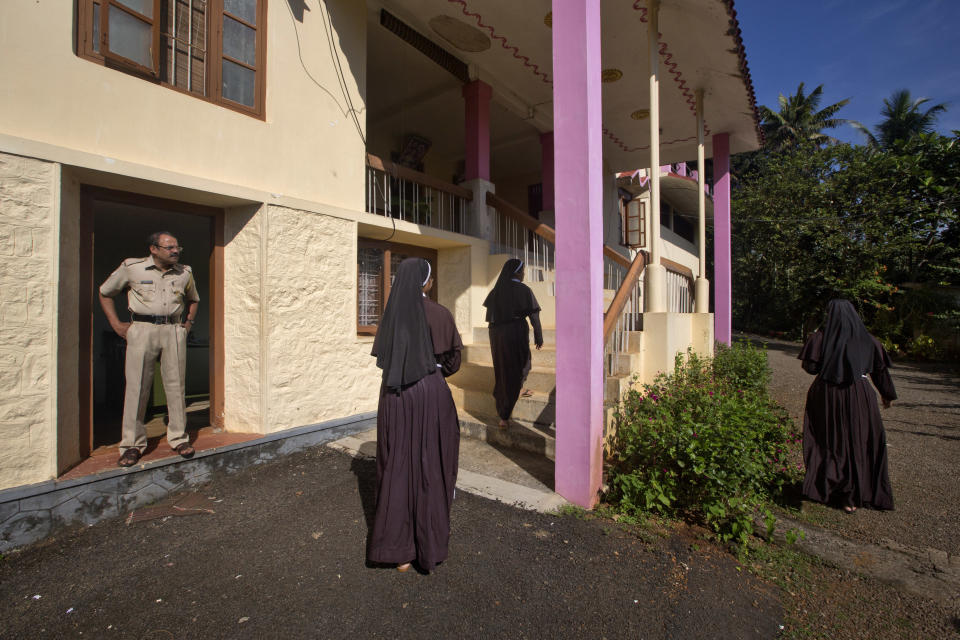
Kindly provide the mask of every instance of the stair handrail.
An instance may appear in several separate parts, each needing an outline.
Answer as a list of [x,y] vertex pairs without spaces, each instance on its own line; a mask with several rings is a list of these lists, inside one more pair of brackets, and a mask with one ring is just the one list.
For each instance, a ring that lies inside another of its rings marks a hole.
[[[490,192],[486,192],[486,204],[505,214],[524,227],[551,243],[556,244],[555,231],[552,227],[536,219],[512,204]],[[608,245],[603,245],[603,255],[627,269],[632,265],[629,259]]]
[[628,262],[629,266],[628,270],[604,316],[603,328],[604,344],[609,339],[623,310],[631,296],[647,263],[647,257],[645,251],[638,251],[632,262]]
[[554,229],[538,220],[505,200],[488,191],[486,194],[486,204],[511,218],[522,226],[551,243],[556,244]]

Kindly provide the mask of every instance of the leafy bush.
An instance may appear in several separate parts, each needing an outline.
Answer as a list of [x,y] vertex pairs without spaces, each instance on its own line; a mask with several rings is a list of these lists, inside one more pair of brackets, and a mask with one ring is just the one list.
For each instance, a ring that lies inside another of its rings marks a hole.
[[754,516],[762,515],[770,528],[774,519],[766,505],[788,484],[797,480],[796,452],[800,437],[787,413],[769,398],[766,387],[770,374],[765,351],[743,342],[732,347],[718,345],[714,359],[702,357],[691,352],[677,355],[673,375],[661,374],[653,384],[629,391],[617,412],[618,425],[610,462],[608,501],[626,513],[653,512],[671,516],[688,515],[709,524],[722,539],[744,543],[753,531]]

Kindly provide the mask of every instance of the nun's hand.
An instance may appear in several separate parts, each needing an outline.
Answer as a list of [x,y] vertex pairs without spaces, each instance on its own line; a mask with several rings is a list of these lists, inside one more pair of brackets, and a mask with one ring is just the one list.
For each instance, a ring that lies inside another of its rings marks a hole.
[[886,398],[882,398],[882,404],[885,409],[889,409],[892,405],[892,401],[891,400]]
[[543,345],[543,343],[541,342],[535,344],[535,348],[538,350],[541,350]]

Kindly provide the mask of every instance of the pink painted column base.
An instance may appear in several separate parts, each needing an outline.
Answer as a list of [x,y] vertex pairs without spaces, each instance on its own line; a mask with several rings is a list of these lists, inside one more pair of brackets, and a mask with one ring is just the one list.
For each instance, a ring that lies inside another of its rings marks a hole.
[[554,142],[556,242],[556,333],[557,337],[555,490],[564,498],[583,507],[591,508],[597,503],[602,477],[603,387],[602,224],[603,191],[602,174],[601,55],[600,0],[553,0]]
[[714,264],[715,340],[727,344],[731,344],[732,336],[731,218],[730,165],[729,134],[723,133],[712,136],[714,184],[713,200],[714,208]]
[[465,100],[465,180],[470,180],[478,178],[489,181],[490,177],[490,101],[492,94],[492,88],[478,79],[463,86],[462,94]]

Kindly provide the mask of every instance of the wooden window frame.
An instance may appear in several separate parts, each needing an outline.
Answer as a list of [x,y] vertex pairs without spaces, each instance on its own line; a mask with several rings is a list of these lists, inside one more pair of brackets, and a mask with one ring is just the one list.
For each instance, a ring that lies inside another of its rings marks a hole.
[[[358,250],[362,248],[373,248],[383,250],[383,266],[381,286],[381,293],[380,316],[382,316],[391,288],[391,260],[393,251],[397,251],[412,257],[419,257],[430,261],[432,269],[431,275],[434,279],[434,285],[428,295],[432,300],[437,301],[438,280],[437,267],[437,250],[429,248],[393,242],[375,240],[360,237],[357,242]],[[357,334],[372,336],[376,335],[378,325],[359,325],[359,318],[359,283],[356,290],[356,298],[354,308],[357,315]],[[357,277],[359,282],[359,262],[357,268]]]
[[[82,58],[142,78],[178,92],[262,120],[266,120],[267,48],[266,36],[267,28],[268,0],[257,0],[257,16],[255,26],[225,11],[224,0],[207,0],[206,52],[204,62],[204,95],[197,94],[160,79],[160,51],[161,37],[160,28],[161,0],[154,0],[155,16],[152,22],[154,42],[154,69],[149,69],[119,55],[104,51],[105,30],[108,12],[105,7],[115,6],[142,20],[146,18],[120,4],[113,4],[116,0],[76,0],[77,12],[76,37],[76,54]],[[255,30],[256,63],[254,67],[223,54],[223,26],[224,14]],[[249,107],[222,96],[222,69],[223,59],[255,71],[254,106]],[[100,51],[96,51],[93,39],[93,25],[94,5],[100,5]]]
[[[161,0],[152,0],[153,14],[152,18],[138,12],[124,4],[121,0],[99,0],[100,10],[100,50],[103,57],[119,67],[127,67],[136,72],[155,78],[159,77],[160,16]],[[109,44],[109,21],[112,7],[151,27],[151,49],[152,67],[146,67],[135,61],[111,50]]]
[[[639,198],[627,200],[620,198],[623,224],[623,234],[622,245],[634,249],[641,249],[646,246],[646,217],[647,201],[643,199]],[[631,233],[635,233],[638,239],[638,243],[630,243]],[[637,214],[633,216],[630,212],[631,205],[636,205]]]

